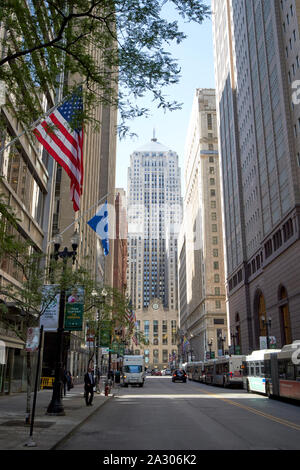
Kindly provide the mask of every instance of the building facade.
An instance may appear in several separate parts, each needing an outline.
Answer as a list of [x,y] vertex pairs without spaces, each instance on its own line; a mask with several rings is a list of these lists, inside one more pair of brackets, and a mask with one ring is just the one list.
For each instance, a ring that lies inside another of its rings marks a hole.
[[113,287],[125,295],[127,287],[127,238],[128,228],[126,208],[126,194],[124,189],[116,188],[115,207],[115,224],[116,230],[114,242],[114,264]]
[[275,338],[277,346],[281,347],[300,337],[300,324],[299,309],[300,305],[299,270],[300,253],[299,236],[300,168],[299,164],[300,108],[294,95],[294,82],[300,79],[299,44],[300,1],[265,0],[261,2],[250,0],[213,0],[213,20],[219,139],[223,189],[224,219],[226,239],[226,277],[231,333],[244,354],[260,347],[260,338],[266,338],[267,332]]
[[[182,215],[180,170],[178,166],[178,155],[174,152],[158,142],[155,136],[150,142],[131,154],[131,163],[128,173],[127,207],[128,223],[128,294],[131,299],[137,320],[137,326],[147,338],[147,344],[143,350],[149,367],[167,367],[170,355],[177,353],[176,333],[178,326],[177,258],[178,246],[178,236]],[[142,345],[136,345],[136,350],[141,350]]]
[[180,324],[181,336],[186,338],[189,343],[188,350],[183,351],[185,355],[185,359],[204,360],[211,350],[215,357],[223,355],[227,349],[228,339],[225,294],[225,280],[223,242],[223,232],[218,144],[215,90],[209,89],[197,89],[194,100],[186,142],[185,155],[185,187],[183,235],[180,264],[184,270],[183,262],[185,250],[186,276],[186,302],[183,296],[182,311],[180,303]]

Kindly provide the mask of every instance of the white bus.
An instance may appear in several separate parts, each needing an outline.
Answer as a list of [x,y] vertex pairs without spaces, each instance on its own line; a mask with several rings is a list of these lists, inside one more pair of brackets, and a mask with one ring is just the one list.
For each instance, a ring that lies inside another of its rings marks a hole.
[[220,357],[216,359],[212,359],[204,362],[204,370],[202,376],[202,381],[207,384],[223,386],[224,387],[234,386],[239,387],[243,387],[243,363],[245,359],[245,356],[239,355],[233,355],[231,356],[226,356]]
[[242,355],[233,355],[231,356],[227,356],[216,359],[214,364],[213,383],[215,385],[220,385],[224,387],[234,386],[243,388],[243,363],[246,357]]
[[272,350],[264,354],[265,375],[266,379],[265,392],[268,397],[279,397],[297,400],[300,400],[300,341],[296,340],[292,344],[286,345],[278,352]]
[[261,350],[253,351],[251,355],[246,356],[244,363],[243,376],[243,387],[249,392],[256,392],[260,393],[265,394],[267,393],[266,384],[265,359],[266,354],[276,353],[280,352],[280,349],[270,349],[268,350]]

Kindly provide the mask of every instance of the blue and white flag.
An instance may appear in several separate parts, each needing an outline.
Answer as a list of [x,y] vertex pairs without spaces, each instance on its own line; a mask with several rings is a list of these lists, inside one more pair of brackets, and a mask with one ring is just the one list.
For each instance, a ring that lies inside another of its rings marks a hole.
[[95,216],[86,223],[97,233],[97,235],[100,237],[105,256],[109,255],[109,250],[108,217],[108,211],[107,200],[101,207]]

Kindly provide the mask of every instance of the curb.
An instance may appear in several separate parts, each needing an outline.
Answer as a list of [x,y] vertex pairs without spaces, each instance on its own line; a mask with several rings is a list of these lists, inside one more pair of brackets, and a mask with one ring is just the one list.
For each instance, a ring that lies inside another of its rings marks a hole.
[[107,400],[106,400],[98,405],[97,407],[92,410],[90,414],[77,424],[69,431],[58,441],[52,446],[48,449],[51,450],[56,450],[56,446],[57,447],[64,442],[78,429],[97,411],[103,406],[112,398],[115,396],[113,395],[107,397]]

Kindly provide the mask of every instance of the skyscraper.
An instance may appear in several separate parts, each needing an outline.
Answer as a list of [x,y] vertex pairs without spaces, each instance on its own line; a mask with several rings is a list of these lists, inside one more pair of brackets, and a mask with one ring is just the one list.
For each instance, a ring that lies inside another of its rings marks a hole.
[[176,348],[177,317],[178,313],[177,274],[177,242],[182,213],[180,170],[178,166],[178,154],[159,143],[155,137],[149,143],[135,151],[131,156],[131,163],[128,173],[127,207],[128,221],[128,291],[136,312],[137,320],[139,326],[149,340],[149,346],[145,353],[150,365],[167,365],[170,354],[174,352]]
[[300,79],[299,44],[299,0],[293,1],[265,0],[261,2],[250,0],[212,0],[219,136],[222,172],[226,239],[227,289],[229,304],[231,333],[244,354],[260,347],[260,339],[266,337],[268,324],[268,333],[276,338],[277,347],[289,343],[300,336],[299,308],[300,304],[299,289],[300,263],[300,254],[299,235],[300,171],[299,166],[300,108],[293,100],[293,82]]
[[180,310],[180,322],[181,338],[186,337],[190,344],[189,353],[185,350],[183,356],[188,359],[204,360],[210,350],[215,353],[216,357],[223,354],[223,350],[227,350],[227,320],[226,316],[223,241],[223,232],[219,162],[215,90],[211,89],[197,89],[195,94],[188,132],[186,140],[185,157],[185,187],[183,232],[180,239],[180,275],[186,274],[186,292],[183,291],[184,281],[180,276],[181,285]]

